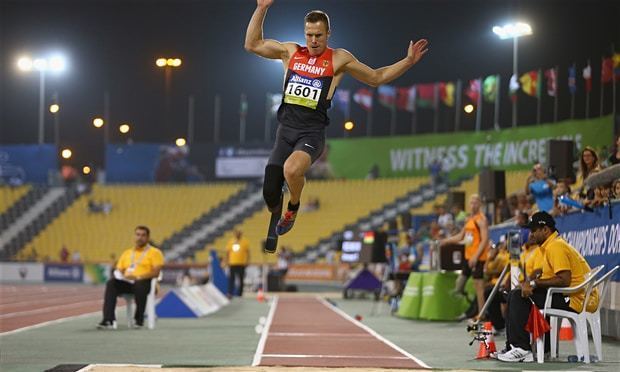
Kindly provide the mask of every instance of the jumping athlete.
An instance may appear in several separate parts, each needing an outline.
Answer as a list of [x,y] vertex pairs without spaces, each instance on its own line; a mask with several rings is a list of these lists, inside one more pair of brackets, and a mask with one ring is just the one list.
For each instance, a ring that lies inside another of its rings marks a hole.
[[[305,174],[312,164],[322,153],[325,142],[325,127],[330,123],[327,114],[335,90],[346,72],[357,80],[374,87],[391,82],[400,76],[420,60],[427,51],[427,40],[422,39],[414,43],[410,41],[406,57],[389,66],[373,69],[362,63],[345,49],[332,49],[327,46],[330,33],[330,24],[328,14],[317,10],[309,12],[305,17],[304,31],[306,40],[306,47],[292,42],[282,42],[263,38],[263,24],[268,8],[273,4],[273,0],[257,0],[257,6],[248,25],[245,41],[245,50],[265,58],[282,60],[285,72],[283,98],[277,114],[279,125],[277,131],[275,144],[265,170],[263,193],[264,199],[272,215],[269,227],[265,251],[272,253],[276,250],[278,235],[282,235],[291,230],[295,221],[305,180]],[[283,186],[286,180],[290,194],[287,210],[282,217]]]

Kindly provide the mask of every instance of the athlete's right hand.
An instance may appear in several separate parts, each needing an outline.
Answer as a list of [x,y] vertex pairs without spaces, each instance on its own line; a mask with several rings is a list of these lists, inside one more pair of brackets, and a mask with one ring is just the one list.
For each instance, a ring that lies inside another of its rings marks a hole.
[[274,0],[257,0],[257,6],[259,7],[263,7],[267,8],[271,6],[273,4]]

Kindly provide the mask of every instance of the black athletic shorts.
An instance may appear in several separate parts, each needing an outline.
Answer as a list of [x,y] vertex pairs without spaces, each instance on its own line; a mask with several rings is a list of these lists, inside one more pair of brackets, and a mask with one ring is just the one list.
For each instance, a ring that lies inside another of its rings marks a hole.
[[476,264],[475,268],[473,270],[470,268],[467,260],[464,260],[463,263],[462,272],[464,276],[468,277],[472,276],[475,279],[483,279],[484,275],[484,267],[485,261],[478,261]]
[[313,163],[317,160],[323,151],[325,143],[325,133],[324,129],[302,130],[281,125],[280,124],[277,130],[275,144],[269,159],[268,164],[283,166],[288,157],[295,151],[303,151],[309,154]]

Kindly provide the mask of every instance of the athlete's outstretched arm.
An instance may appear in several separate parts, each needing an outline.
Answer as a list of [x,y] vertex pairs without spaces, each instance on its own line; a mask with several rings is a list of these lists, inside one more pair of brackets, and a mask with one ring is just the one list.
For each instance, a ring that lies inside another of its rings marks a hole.
[[287,55],[288,51],[284,45],[284,44],[274,40],[267,40],[263,39],[263,24],[268,8],[273,2],[273,0],[257,0],[257,6],[252,16],[247,29],[244,48],[248,51],[263,57],[271,59],[281,59]]
[[407,56],[403,59],[389,66],[382,67],[377,69],[373,69],[358,60],[349,52],[342,50],[346,55],[347,60],[343,66],[344,71],[350,73],[355,79],[374,87],[391,82],[400,76],[420,60],[427,52],[428,40],[422,39],[413,44],[412,40],[409,45]]

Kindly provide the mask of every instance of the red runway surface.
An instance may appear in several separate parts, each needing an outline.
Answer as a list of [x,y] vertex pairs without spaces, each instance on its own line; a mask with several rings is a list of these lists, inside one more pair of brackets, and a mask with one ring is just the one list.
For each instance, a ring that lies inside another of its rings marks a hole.
[[[72,285],[0,285],[0,333],[6,332],[54,320],[100,311],[102,307],[104,286]],[[119,298],[119,305],[124,305],[124,301]]]
[[345,314],[325,301],[315,298],[279,298],[272,306],[254,361],[254,365],[267,366],[345,367],[388,368],[429,368],[425,364],[409,354],[349,317]]

